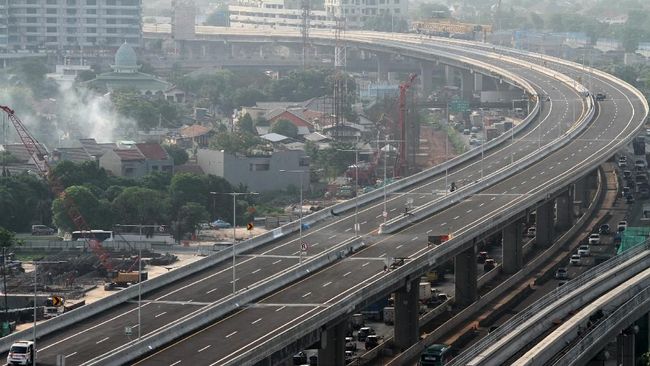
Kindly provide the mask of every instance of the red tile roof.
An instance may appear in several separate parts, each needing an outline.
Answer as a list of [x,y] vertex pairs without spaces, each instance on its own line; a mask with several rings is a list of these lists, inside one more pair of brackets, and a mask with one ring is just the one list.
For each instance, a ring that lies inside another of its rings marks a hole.
[[137,149],[114,149],[113,151],[115,152],[122,161],[130,161],[145,160],[145,156]]
[[160,144],[156,143],[137,143],[136,146],[139,151],[149,160],[165,160],[169,159],[169,156],[164,148]]

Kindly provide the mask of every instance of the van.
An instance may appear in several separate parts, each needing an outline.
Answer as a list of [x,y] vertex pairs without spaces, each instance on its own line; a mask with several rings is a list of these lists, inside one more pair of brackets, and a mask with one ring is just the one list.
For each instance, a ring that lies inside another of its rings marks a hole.
[[34,358],[34,345],[33,341],[19,341],[12,344],[8,353],[7,360],[7,365],[32,365]]
[[463,135],[470,135],[471,131],[470,133],[470,129],[464,129],[463,131]]
[[44,225],[32,225],[31,232],[32,235],[50,235],[54,234],[55,230],[52,228],[48,227]]

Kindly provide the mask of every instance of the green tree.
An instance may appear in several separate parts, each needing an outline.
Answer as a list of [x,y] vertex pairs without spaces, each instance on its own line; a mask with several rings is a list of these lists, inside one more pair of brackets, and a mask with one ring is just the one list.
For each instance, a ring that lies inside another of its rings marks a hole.
[[189,202],[180,207],[178,211],[178,217],[177,221],[181,234],[190,233],[194,232],[198,228],[200,223],[209,220],[209,215],[205,207],[200,204],[193,202]]
[[120,223],[127,224],[157,224],[166,222],[169,209],[169,202],[166,195],[162,192],[146,188],[136,187],[128,187],[121,192],[112,202],[112,207],[115,214],[120,219]]
[[34,92],[38,92],[42,85],[45,80],[45,76],[48,70],[44,60],[40,59],[30,58],[31,59],[24,60],[18,64],[18,72],[21,80],[23,80],[27,86],[31,88]]
[[189,202],[193,202],[204,205],[208,202],[208,195],[207,184],[205,176],[189,173],[181,173],[173,176],[169,189],[170,194],[173,207],[176,209]]
[[270,132],[272,132],[286,136],[294,139],[298,137],[298,129],[290,120],[280,119],[274,123],[271,127]]
[[171,183],[172,175],[167,173],[159,172],[153,172],[141,178],[140,181],[141,186],[151,189],[163,191],[167,191]]
[[21,245],[21,241],[15,237],[15,233],[3,227],[0,227],[0,248],[7,249],[17,245]]
[[107,200],[99,200],[88,187],[76,186],[72,186],[65,189],[65,198],[60,197],[54,200],[52,207],[54,222],[59,228],[69,232],[77,230],[77,225],[71,220],[70,213],[77,209],[88,225],[93,229],[107,229],[113,226],[113,215]]
[[94,161],[87,161],[80,163],[76,163],[66,160],[60,162],[54,167],[53,174],[56,175],[65,188],[72,186],[78,186],[88,184],[93,185],[102,189],[106,189],[109,185],[111,181],[106,171],[99,166],[98,162]]
[[247,133],[237,132],[232,133],[225,131],[221,131],[210,141],[210,148],[217,150],[224,150],[224,151],[232,154],[237,153],[245,154],[246,153],[255,146],[263,144],[263,141],[257,136]]
[[175,166],[183,165],[189,160],[189,156],[186,150],[176,145],[164,145],[163,146],[167,152],[172,158]]
[[239,119],[238,123],[238,127],[239,131],[247,133],[256,135],[257,134],[254,126],[253,120],[249,113],[247,113]]
[[13,231],[27,231],[32,223],[50,224],[50,210],[51,194],[48,187],[43,180],[35,176],[26,173],[9,176],[0,177],[0,226],[1,226]]

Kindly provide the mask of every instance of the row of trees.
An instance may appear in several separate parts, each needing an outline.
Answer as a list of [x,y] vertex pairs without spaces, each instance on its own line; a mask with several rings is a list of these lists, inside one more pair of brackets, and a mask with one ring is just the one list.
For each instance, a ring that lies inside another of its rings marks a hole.
[[[244,191],[246,187],[234,187],[225,180],[216,176],[182,173],[173,176],[161,173],[156,173],[146,176],[139,181],[110,176],[94,162],[85,162],[80,164],[64,161],[56,166],[53,172],[59,179],[65,189],[65,193],[77,206],[87,222],[93,228],[109,229],[116,224],[164,224],[177,228],[182,232],[192,232],[198,223],[207,221],[216,217],[227,219],[232,217],[232,205],[229,196],[221,193],[237,191]],[[0,217],[0,226],[13,231],[27,231],[31,225],[36,223],[51,224],[68,232],[76,229],[61,198],[53,198],[48,187],[42,179],[26,173],[14,176],[0,177],[0,209],[3,213]],[[251,197],[249,201],[243,198],[238,201],[240,206],[237,212],[241,214],[237,221],[244,220],[247,208],[254,204]]]

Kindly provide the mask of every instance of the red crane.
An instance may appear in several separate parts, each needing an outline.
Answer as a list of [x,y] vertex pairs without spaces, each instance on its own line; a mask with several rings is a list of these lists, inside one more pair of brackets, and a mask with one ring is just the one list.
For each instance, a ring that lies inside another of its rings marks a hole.
[[406,150],[407,143],[406,122],[406,97],[408,89],[414,84],[417,74],[410,74],[409,79],[399,85],[399,119],[398,121],[401,134],[399,144],[398,156],[395,163],[395,176],[400,176],[404,173],[406,173],[406,169],[408,164]]
[[112,271],[112,265],[109,253],[104,249],[99,240],[93,237],[89,226],[83,217],[77,205],[71,196],[65,194],[63,185],[56,175],[51,173],[52,171],[47,159],[47,152],[41,144],[31,135],[22,122],[15,114],[14,110],[7,106],[0,105],[0,109],[7,114],[29,154],[34,161],[38,169],[40,174],[48,183],[51,190],[55,196],[61,199],[64,208],[73,223],[78,230],[90,233],[91,237],[89,241],[89,246],[98,258],[102,267],[108,271]]

